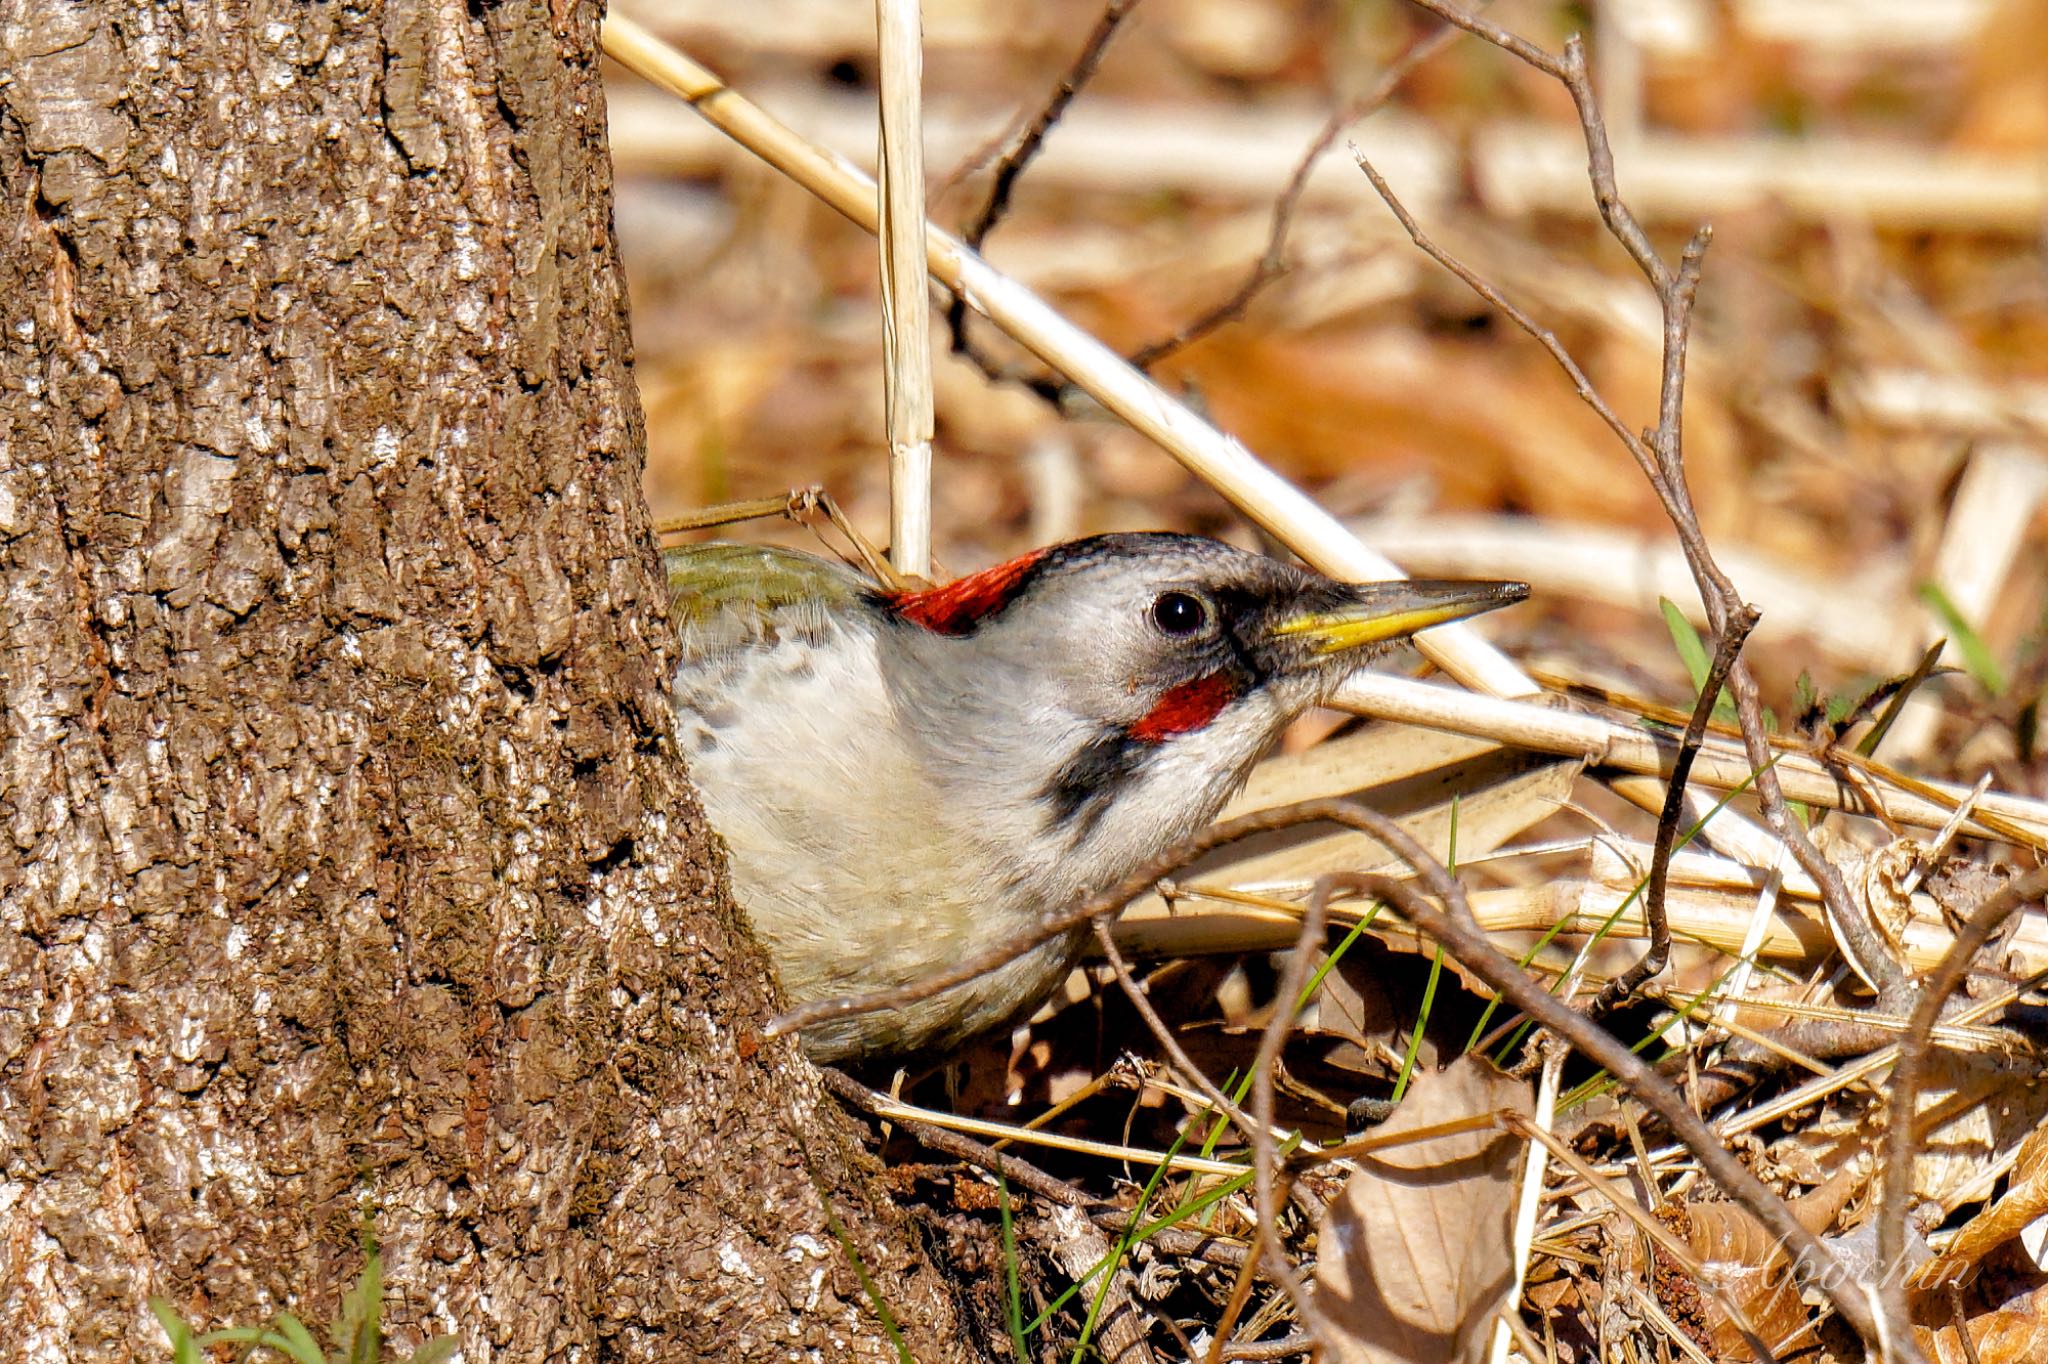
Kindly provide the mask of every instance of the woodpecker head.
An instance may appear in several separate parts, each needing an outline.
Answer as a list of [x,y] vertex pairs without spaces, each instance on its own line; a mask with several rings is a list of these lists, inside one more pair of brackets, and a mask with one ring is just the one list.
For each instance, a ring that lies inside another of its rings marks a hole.
[[901,704],[941,766],[956,775],[996,837],[1079,865],[1081,890],[1120,876],[1213,817],[1288,722],[1322,699],[1363,659],[1422,629],[1522,600],[1528,589],[1521,583],[1406,581],[1348,584],[1196,536],[1155,533],[1102,535],[1041,550],[942,587],[883,599]]

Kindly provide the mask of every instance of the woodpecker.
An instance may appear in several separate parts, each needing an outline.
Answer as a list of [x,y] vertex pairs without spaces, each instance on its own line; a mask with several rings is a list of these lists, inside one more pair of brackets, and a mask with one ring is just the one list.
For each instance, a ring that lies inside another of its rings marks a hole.
[[[673,679],[679,738],[711,823],[727,844],[732,887],[793,1003],[905,985],[1015,936],[1043,917],[1117,883],[1213,818],[1290,721],[1325,697],[1362,659],[1419,630],[1521,600],[1527,585],[1493,580],[1343,583],[1205,538],[1167,532],[1099,535],[1041,549],[937,588],[889,594],[840,564],[781,549],[711,543],[665,552],[680,661]],[[999,970],[902,1009],[837,1020],[803,1033],[805,1052],[825,1063],[944,1054],[983,1032],[1027,1016],[1062,980],[1082,950],[1079,932],[1042,945]]]

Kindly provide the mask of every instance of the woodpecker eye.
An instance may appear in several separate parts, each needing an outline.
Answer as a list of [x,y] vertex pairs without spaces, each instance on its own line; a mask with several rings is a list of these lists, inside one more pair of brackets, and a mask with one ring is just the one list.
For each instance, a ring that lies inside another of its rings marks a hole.
[[1151,608],[1151,619],[1161,633],[1171,637],[1186,637],[1201,631],[1209,624],[1210,610],[1206,602],[1194,595],[1183,591],[1172,591],[1163,594],[1156,599]]

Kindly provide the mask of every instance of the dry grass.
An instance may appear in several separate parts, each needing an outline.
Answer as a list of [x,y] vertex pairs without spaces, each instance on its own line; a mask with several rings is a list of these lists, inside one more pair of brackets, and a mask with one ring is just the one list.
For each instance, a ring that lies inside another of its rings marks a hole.
[[[1701,219],[1715,226],[1687,336],[1683,458],[1700,536],[1762,621],[1741,655],[1771,732],[1705,732],[1666,887],[1671,965],[1606,1026],[1655,1055],[1725,1144],[1817,1235],[1941,1245],[2000,1191],[2039,1117],[2028,989],[2048,964],[2048,924],[2035,906],[1972,961],[1968,1009],[1909,1031],[1907,976],[1936,967],[2009,869],[2033,866],[2048,834],[2037,720],[2048,661],[2042,645],[2048,284],[2042,253],[2048,77],[2015,55],[2048,47],[2048,5],[1981,5],[1913,49],[1883,40],[1884,15],[1800,27],[1793,3],[1662,4],[1601,8],[1592,54],[1622,191],[1666,260]],[[1420,13],[1219,0],[1145,0],[1069,113],[1076,146],[1025,171],[982,261],[934,238],[931,259],[1016,339],[1004,353],[1060,405],[940,357],[930,521],[937,562],[960,572],[1054,534],[1157,525],[1285,544],[1332,571],[1380,572],[1345,525],[1413,571],[1525,577],[1538,601],[1439,653],[1445,671],[1503,696],[1550,684],[1542,705],[1391,678],[1359,678],[1344,703],[1373,723],[1315,716],[1259,780],[1265,804],[1362,793],[1458,873],[1491,940],[1564,996],[1597,991],[1637,959],[1664,785],[1695,690],[1655,599],[1709,621],[1655,492],[1617,438],[1676,416],[1658,300],[1594,215],[1581,132],[1557,83],[1470,38],[1419,62],[1385,113],[1349,131],[1431,242],[1540,324],[1618,416],[1591,412],[1546,352],[1419,254],[1341,154],[1322,163],[1294,208],[1285,270],[1234,319],[1140,375],[1114,360],[1228,300],[1265,245],[1273,203],[1320,121],[1430,33]],[[1520,1314],[1488,1348],[1532,1358],[1857,1359],[1854,1338],[1769,1282],[1784,1244],[1737,1220],[1665,1117],[1620,1099],[1585,1056],[1533,1046],[1478,973],[1395,916],[1339,895],[1309,953],[1289,953],[1321,875],[1399,863],[1360,833],[1216,853],[1127,916],[1116,934],[1137,978],[1094,966],[1017,1038],[992,1040],[890,1108],[906,1194],[952,1237],[997,1235],[982,1169],[1003,1168],[1017,1208],[1025,1348],[1070,1350],[1123,1306],[1161,1357],[1244,1357],[1305,1346],[1285,1266],[1312,1267],[1323,1211],[1346,1192],[1345,1159],[1315,1159],[1424,1068],[1474,1043],[1536,1068],[1536,1128],[1560,1132],[1515,1201]],[[639,121],[618,148],[657,512],[822,482],[872,534],[891,524],[875,245],[734,146]],[[983,183],[949,167],[1045,98],[1100,11],[1064,0],[1036,8],[960,3],[928,16],[924,55],[935,221],[966,221]],[[657,24],[737,87],[853,153],[874,139],[853,89],[874,76],[874,37],[839,13],[761,25],[725,6],[678,6]],[[1973,1254],[1965,1288],[1891,1294],[1895,1358],[2033,1360],[2040,1273],[2011,1247]],[[1054,1308],[1078,1273],[1041,1224],[1052,1207],[1080,1208],[1119,1266]],[[1813,831],[1819,865],[1784,855],[1751,786],[1759,752]],[[1853,709],[1945,634],[1951,674]],[[858,180],[796,138],[785,148],[858,217]],[[1488,12],[1558,52],[1565,17],[1531,4]],[[1891,1103],[1900,1103],[1917,1160],[1878,1160]],[[1272,1127],[1213,1116],[1254,1099],[1264,1083]],[[1312,983],[1302,1012],[1276,1007],[1290,964]],[[1024,1164],[989,1147],[1042,1116]],[[944,1168],[917,1164],[943,1127],[964,1135]],[[1881,994],[1875,1003],[1835,950],[1847,935]],[[1895,1173],[1893,1221],[1878,1228],[1879,1169]],[[1902,1047],[1919,1095],[1890,1091]]]

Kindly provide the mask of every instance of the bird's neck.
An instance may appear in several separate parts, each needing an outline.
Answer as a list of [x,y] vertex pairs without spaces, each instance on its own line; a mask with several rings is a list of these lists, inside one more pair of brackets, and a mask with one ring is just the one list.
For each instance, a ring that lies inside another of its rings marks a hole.
[[934,818],[983,851],[1017,897],[1041,911],[1057,909],[1113,885],[1212,819],[1238,788],[1265,744],[1270,720],[1253,705],[1223,715],[1202,733],[1176,735],[1168,742],[1148,742],[1076,711],[1042,667],[962,666],[959,640],[913,641],[890,684],[891,698],[930,783]]

